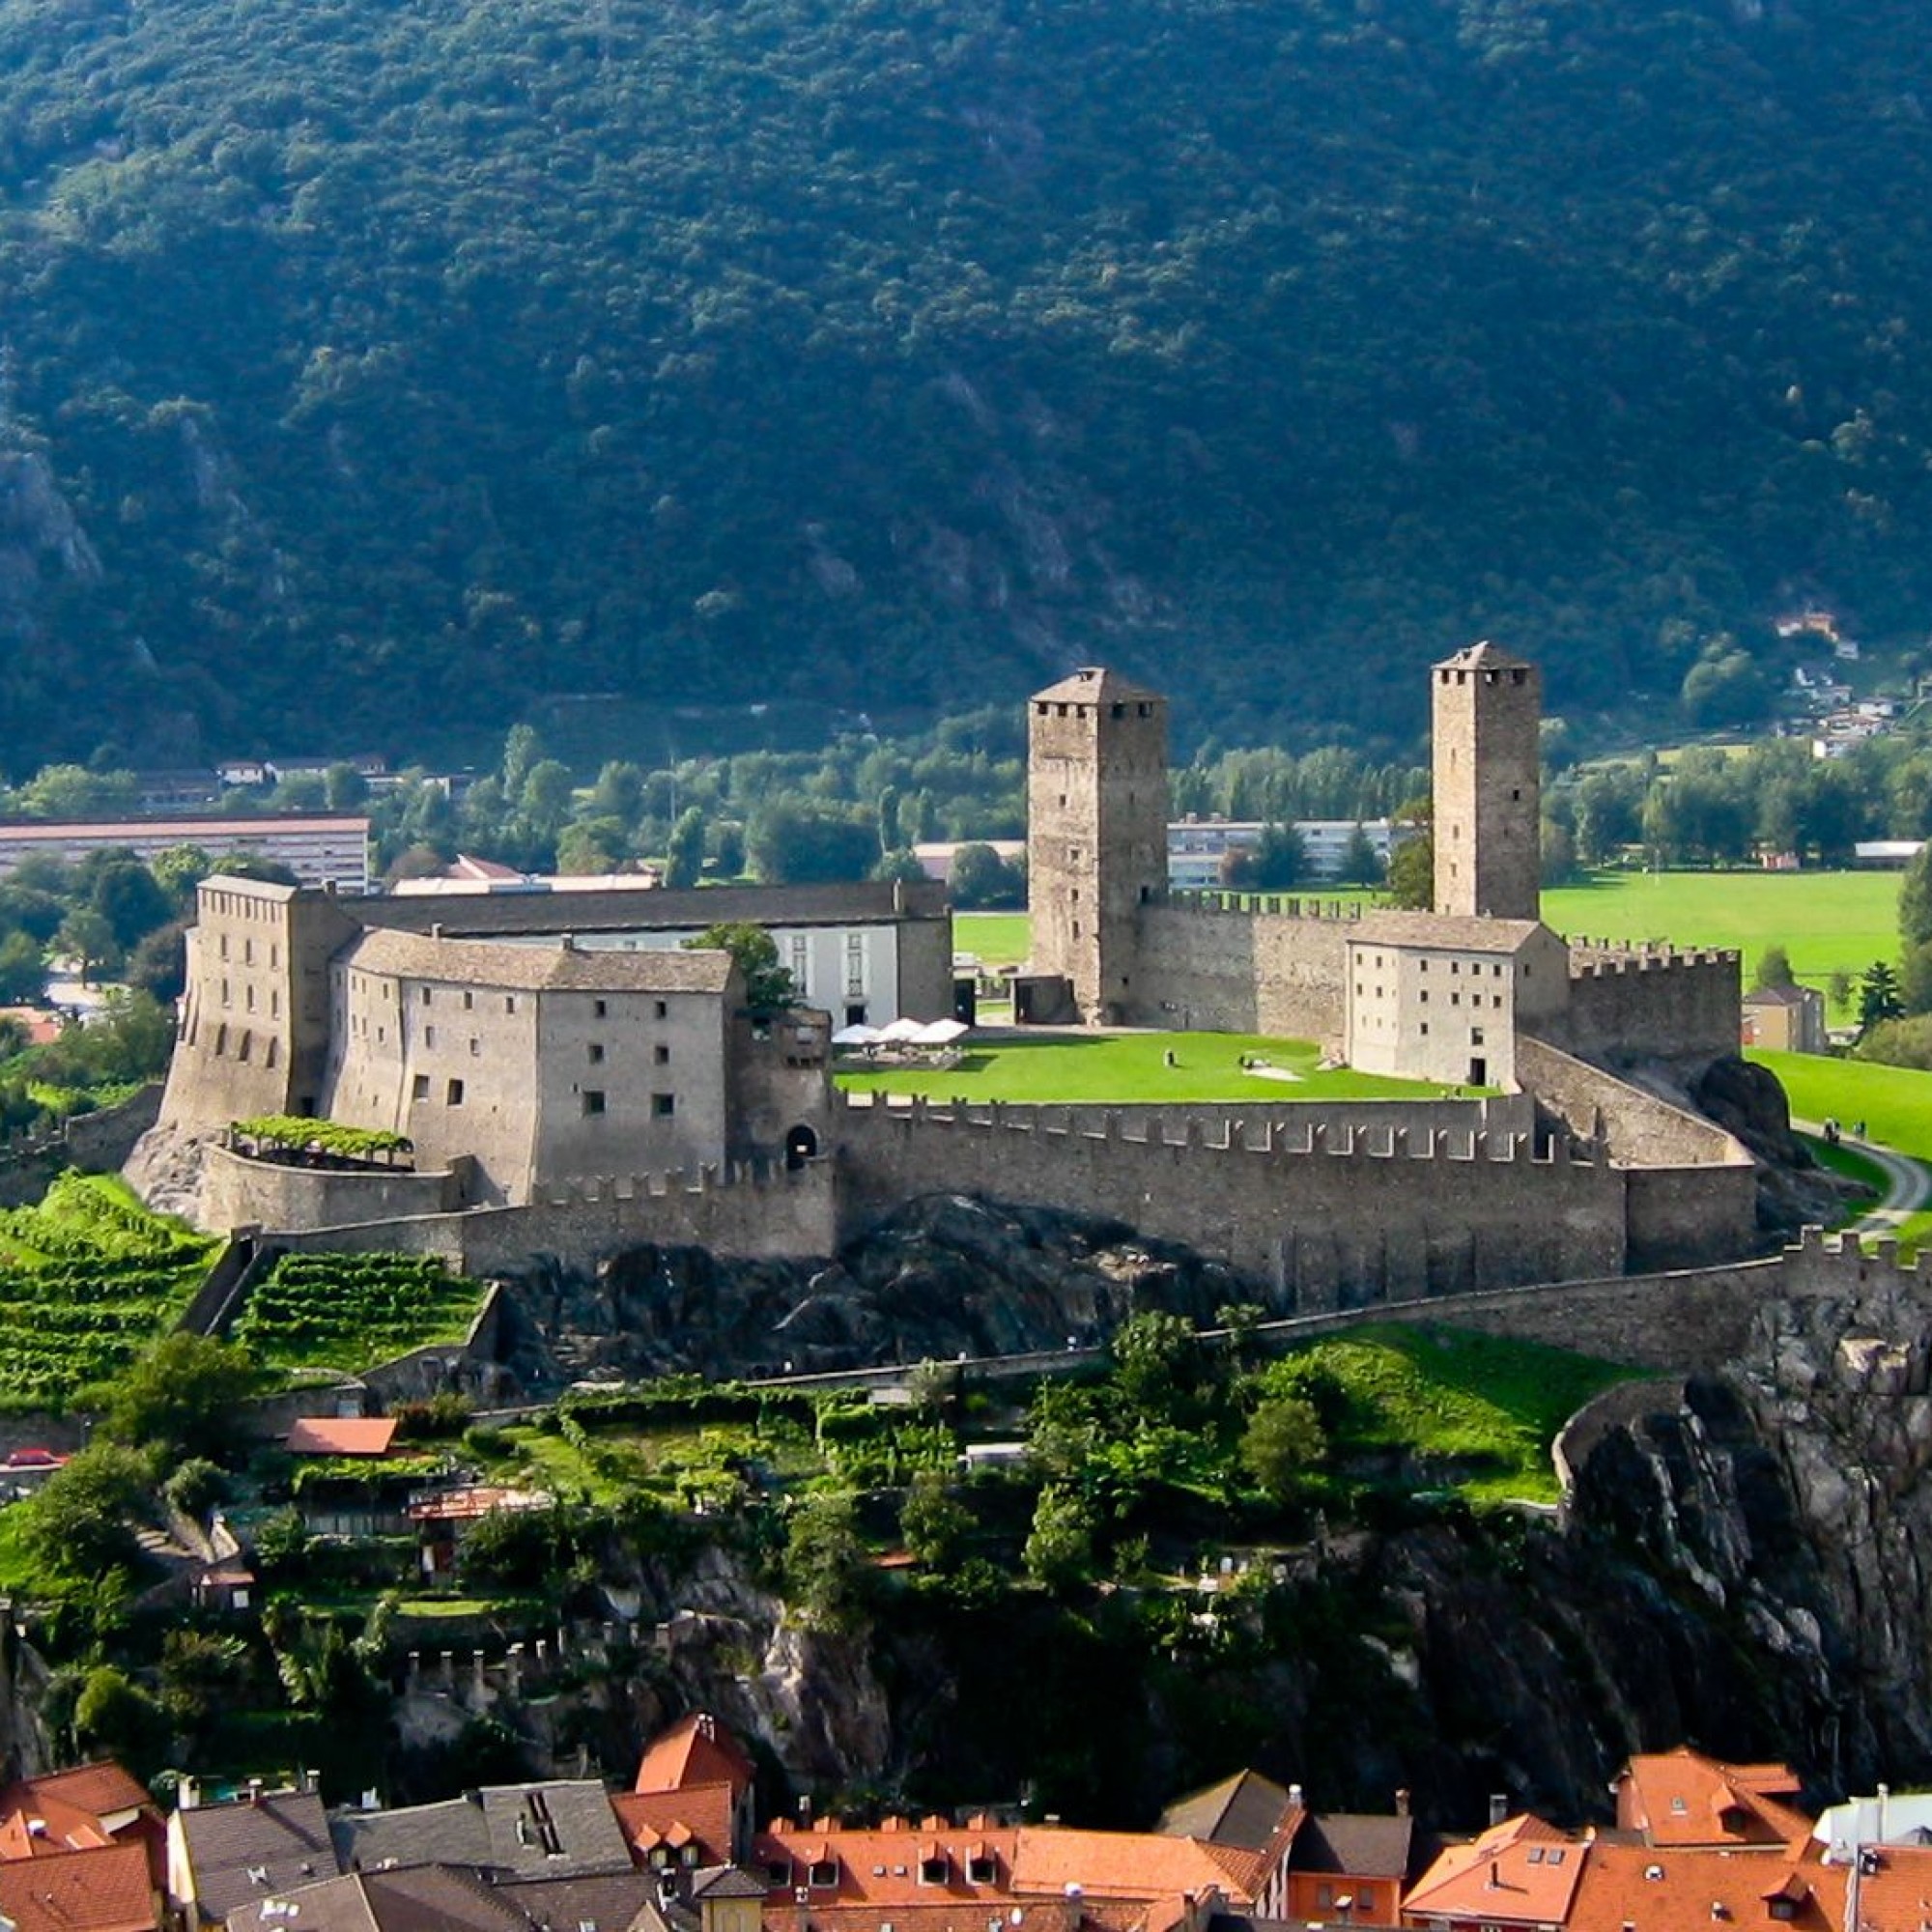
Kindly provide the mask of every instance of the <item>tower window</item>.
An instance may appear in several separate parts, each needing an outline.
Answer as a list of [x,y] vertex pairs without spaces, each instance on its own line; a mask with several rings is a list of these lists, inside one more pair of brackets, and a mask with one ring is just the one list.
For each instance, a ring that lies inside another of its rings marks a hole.
[[461,1079],[453,1078],[448,1080],[446,1088],[446,1105],[455,1106],[463,1104],[465,1095],[465,1082]]
[[651,1097],[651,1111],[654,1118],[665,1119],[673,1117],[675,1110],[675,1097],[671,1093],[654,1093]]
[[584,1090],[582,1095],[582,1110],[584,1117],[601,1116],[606,1112],[606,1093],[601,1090]]
[[586,1045],[587,1062],[591,1065],[598,1065],[603,1063],[605,1058],[605,1048],[603,1044],[598,1042],[591,1042]]

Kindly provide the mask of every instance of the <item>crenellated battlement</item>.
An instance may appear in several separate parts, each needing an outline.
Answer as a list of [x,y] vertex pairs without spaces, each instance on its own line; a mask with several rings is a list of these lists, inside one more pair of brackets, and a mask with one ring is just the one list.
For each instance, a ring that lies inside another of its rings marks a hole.
[[1741,956],[1735,950],[1684,948],[1647,942],[1632,946],[1607,940],[1568,939],[1572,980],[1640,974],[1679,973],[1714,969],[1731,972],[1739,967]]
[[1379,1125],[1350,1120],[1331,1123],[1318,1117],[1255,1121],[1236,1115],[1190,1110],[1126,1117],[1120,1109],[1102,1106],[935,1102],[920,1095],[896,1100],[850,1094],[844,1109],[846,1123],[859,1128],[1026,1136],[1048,1145],[1081,1143],[1151,1153],[1183,1151],[1241,1158],[1447,1162],[1609,1172],[1585,1144],[1566,1136],[1538,1136],[1513,1127]]
[[1346,923],[1357,923],[1363,915],[1363,902],[1270,893],[1238,892],[1212,888],[1165,888],[1152,902],[1194,912],[1253,918],[1261,916]]
[[539,1186],[534,1204],[558,1208],[663,1201],[679,1195],[708,1195],[723,1190],[764,1192],[811,1184],[805,1169],[788,1170],[782,1162],[756,1160],[701,1165],[695,1169],[676,1169],[638,1175],[572,1178]]

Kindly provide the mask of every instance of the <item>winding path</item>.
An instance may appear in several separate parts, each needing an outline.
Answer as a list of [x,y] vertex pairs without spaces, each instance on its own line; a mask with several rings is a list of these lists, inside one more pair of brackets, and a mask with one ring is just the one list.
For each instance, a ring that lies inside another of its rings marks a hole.
[[[1885,1195],[1844,1231],[1862,1236],[1881,1236],[1895,1234],[1904,1220],[1932,1205],[1932,1172],[1924,1163],[1871,1141],[1841,1133],[1840,1145],[1853,1150],[1882,1169],[1888,1181]],[[1792,1125],[1801,1132],[1823,1138],[1823,1123],[1794,1120]]]

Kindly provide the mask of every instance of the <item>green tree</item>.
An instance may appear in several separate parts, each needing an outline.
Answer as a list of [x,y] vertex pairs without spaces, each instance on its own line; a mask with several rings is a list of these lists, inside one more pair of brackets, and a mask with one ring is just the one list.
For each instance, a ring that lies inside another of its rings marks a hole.
[[992,909],[1025,904],[1025,876],[1022,868],[1003,859],[994,847],[982,842],[969,842],[956,848],[951,869],[949,895],[952,904],[962,910]]
[[163,1339],[106,1386],[103,1427],[112,1439],[159,1451],[172,1458],[204,1457],[218,1461],[245,1435],[243,1406],[263,1385],[262,1374],[245,1348],[202,1335],[180,1332]]
[[758,878],[767,883],[820,883],[864,879],[878,857],[873,827],[836,808],[780,798],[761,805],[746,825],[747,853]]
[[1860,978],[1858,993],[1859,1022],[1861,1032],[1884,1021],[1902,1017],[1905,1011],[1897,973],[1888,962],[1881,960],[1872,963]]
[[1326,1454],[1326,1437],[1315,1406],[1302,1396],[1282,1396],[1264,1401],[1251,1416],[1239,1443],[1238,1456],[1242,1467],[1263,1492],[1279,1503],[1288,1499]]
[[1774,944],[1766,948],[1758,958],[1752,980],[1753,988],[1770,989],[1787,987],[1796,983],[1786,948]]
[[72,962],[82,986],[94,984],[102,974],[115,968],[122,955],[112,927],[106,918],[89,905],[72,909],[64,920],[55,943],[59,952]]
[[765,928],[749,923],[727,922],[715,924],[683,943],[687,950],[725,951],[732,956],[744,980],[746,1004],[754,1013],[781,1010],[791,1004],[796,996],[789,971],[779,964],[776,942]]
[[1193,1326],[1179,1315],[1151,1310],[1134,1316],[1121,1325],[1110,1344],[1114,1382],[1128,1409],[1141,1419],[1173,1418],[1192,1391],[1198,1363],[1199,1346]]
[[900,1509],[900,1536],[908,1550],[926,1571],[942,1575],[955,1566],[975,1523],[971,1513],[952,1495],[944,1476],[933,1470],[921,1470],[914,1478]]
[[795,1501],[787,1520],[782,1569],[787,1605],[810,1626],[823,1630],[850,1630],[863,1619],[869,1572],[858,1531],[856,1499],[844,1492],[812,1492]]
[[1385,895],[1388,902],[1397,908],[1410,910],[1428,910],[1434,905],[1434,858],[1433,838],[1426,834],[1405,840],[1394,849],[1386,870]]
[[324,804],[330,812],[347,813],[359,810],[369,800],[370,790],[367,779],[349,762],[337,762],[329,765],[324,775]]
[[74,1706],[73,1722],[76,1743],[87,1753],[115,1758],[141,1778],[157,1769],[167,1745],[167,1725],[160,1707],[153,1696],[114,1664],[100,1664],[89,1671]]
[[1030,1577],[1057,1594],[1064,1594],[1092,1579],[1094,1573],[1094,1522],[1092,1507],[1077,1490],[1049,1483],[1041,1489],[1021,1557]]
[[1907,948],[1932,943],[1932,840],[1928,840],[1909,864],[1901,880],[1898,901],[1898,916],[1901,938]]
[[23,1521],[22,1544],[40,1571],[54,1577],[76,1579],[132,1568],[141,1555],[132,1520],[143,1507],[150,1490],[146,1462],[130,1448],[110,1441],[95,1441],[48,1477],[35,1495],[17,1506]]
[[1338,875],[1341,882],[1360,887],[1372,887],[1381,883],[1384,876],[1383,863],[1363,824],[1358,820],[1354,825],[1341,854]]
[[48,969],[40,945],[26,931],[16,930],[0,939],[0,1003],[38,1003],[44,997]]
[[705,848],[706,819],[702,810],[693,806],[683,811],[672,828],[667,844],[664,883],[668,889],[687,889],[699,884]]
[[182,843],[165,849],[152,861],[151,869],[156,880],[177,910],[185,911],[193,906],[199,882],[213,870],[213,862],[204,848],[191,843]]
[[165,924],[173,917],[174,904],[145,865],[132,858],[112,863],[99,869],[94,877],[91,901],[94,910],[106,921],[118,949],[125,953],[149,933]]

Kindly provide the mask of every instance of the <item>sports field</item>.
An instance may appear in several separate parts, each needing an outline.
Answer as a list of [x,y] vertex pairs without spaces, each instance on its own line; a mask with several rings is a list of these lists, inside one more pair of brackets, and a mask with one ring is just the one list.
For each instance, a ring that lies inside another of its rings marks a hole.
[[[1897,960],[1899,947],[1895,914],[1901,874],[1883,871],[1801,872],[1797,873],[1678,871],[1658,873],[1614,871],[1595,874],[1588,884],[1548,890],[1543,896],[1543,917],[1553,929],[1573,937],[1625,941],[1664,940],[1680,945],[1736,948],[1744,953],[1747,983],[1759,955],[1770,945],[1784,945],[1798,979],[1821,986],[1838,970],[1856,976],[1876,959]],[[1028,927],[1025,914],[964,914],[955,919],[955,944],[990,965],[1025,960]],[[1321,892],[1322,898],[1363,896]]]

